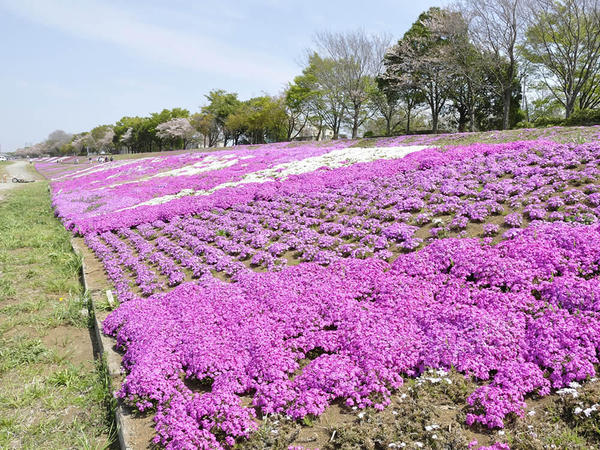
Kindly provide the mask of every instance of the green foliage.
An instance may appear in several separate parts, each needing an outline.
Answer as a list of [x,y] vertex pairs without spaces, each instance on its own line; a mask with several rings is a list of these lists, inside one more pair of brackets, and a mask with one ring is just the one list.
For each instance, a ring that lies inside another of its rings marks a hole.
[[46,183],[40,181],[9,192],[0,204],[0,271],[3,282],[0,291],[0,448],[110,448],[115,439],[114,412],[115,400],[107,383],[105,367],[100,363],[94,364],[87,320],[88,304],[79,281],[81,259],[74,254],[70,245],[70,234],[54,216]]
[[534,123],[535,127],[562,126],[587,126],[600,124],[600,109],[587,109],[585,110],[577,110],[567,119],[552,117],[547,117],[543,116],[536,119]]
[[[118,147],[123,146],[127,147],[130,152],[148,152],[174,149],[177,143],[172,141],[159,138],[156,133],[156,127],[160,124],[176,118],[188,118],[191,114],[187,109],[179,108],[164,109],[160,112],[150,114],[148,117],[124,117],[117,121],[114,127],[114,133],[113,144]],[[91,133],[95,132],[100,133],[103,127],[96,127]]]
[[282,100],[276,99],[266,96],[252,98],[242,103],[226,118],[225,127],[233,139],[235,144],[242,142],[246,142],[252,144],[257,144],[285,140],[287,136],[287,117]]
[[598,5],[594,2],[584,2],[577,0],[560,0],[549,2],[532,9],[529,26],[526,32],[526,38],[520,52],[539,70],[544,87],[552,93],[553,98],[561,104],[568,118],[578,105],[582,109],[592,108],[600,103],[600,94],[597,86],[598,76],[598,66],[600,59],[600,23],[598,19]]
[[571,126],[578,125],[595,125],[600,124],[600,109],[588,109],[586,110],[579,110],[574,112],[569,118],[562,121],[563,125]]

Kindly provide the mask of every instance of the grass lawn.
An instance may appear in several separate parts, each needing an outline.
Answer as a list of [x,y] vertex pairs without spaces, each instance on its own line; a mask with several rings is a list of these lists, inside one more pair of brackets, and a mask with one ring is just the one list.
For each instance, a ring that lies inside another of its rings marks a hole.
[[103,362],[94,359],[90,335],[91,320],[88,300],[79,280],[81,261],[70,248],[70,235],[53,215],[46,182],[39,182],[6,192],[0,206],[0,448],[109,448],[115,445],[114,402],[110,394]]

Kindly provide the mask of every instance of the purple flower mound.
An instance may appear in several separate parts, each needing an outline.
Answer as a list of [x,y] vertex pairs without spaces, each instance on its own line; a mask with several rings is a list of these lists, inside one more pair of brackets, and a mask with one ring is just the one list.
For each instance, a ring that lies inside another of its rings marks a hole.
[[[426,368],[454,368],[468,376],[490,381],[470,394],[467,424],[478,422],[491,428],[502,427],[507,414],[523,415],[526,394],[545,395],[574,381],[594,376],[600,348],[600,227],[554,223],[536,223],[509,240],[492,247],[476,239],[440,239],[419,251],[402,255],[391,264],[374,258],[337,260],[326,268],[312,262],[286,268],[278,273],[242,273],[237,283],[228,284],[208,276],[195,283],[184,283],[170,293],[126,301],[104,321],[104,333],[117,337],[117,345],[125,350],[123,363],[128,374],[118,395],[141,409],[156,406],[156,440],[168,448],[221,448],[249,436],[256,428],[254,407],[265,413],[283,413],[295,419],[321,414],[334,400],[341,399],[349,406],[383,408],[390,402],[391,391],[403,385],[403,377],[420,375]],[[201,380],[207,389],[191,391],[186,380]]]

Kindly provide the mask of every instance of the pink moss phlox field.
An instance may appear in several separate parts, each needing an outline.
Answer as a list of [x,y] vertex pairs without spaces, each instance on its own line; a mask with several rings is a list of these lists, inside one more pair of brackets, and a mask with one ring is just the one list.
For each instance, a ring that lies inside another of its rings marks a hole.
[[[349,407],[384,409],[405,378],[417,376],[429,368],[454,369],[482,383],[468,398],[467,423],[501,428],[508,417],[522,415],[528,394],[546,395],[575,381],[595,376],[600,340],[600,235],[599,143],[565,144],[538,140],[497,144],[476,144],[444,150],[430,148],[401,158],[325,168],[285,178],[212,189],[259,171],[349,146],[353,141],[291,146],[278,144],[229,150],[216,154],[187,153],[90,167],[70,174],[48,162],[40,167],[55,175],[52,190],[57,213],[68,228],[82,235],[103,264],[122,304],[104,322],[104,332],[114,336],[125,353],[123,361],[127,376],[118,395],[140,409],[156,408],[157,441],[169,448],[226,447],[242,441],[256,429],[255,412],[285,414],[295,419],[320,415],[333,401],[340,400]],[[161,205],[132,206],[163,195],[181,195]],[[376,145],[396,145],[404,139],[383,139]],[[476,228],[482,239],[460,239]],[[215,279],[214,272],[227,277],[232,284]],[[190,166],[207,170],[189,175]],[[203,191],[203,195],[188,195],[187,189]],[[294,258],[303,262],[297,266],[286,266]],[[489,448],[507,448],[498,442]],[[168,169],[170,176],[155,176]],[[419,228],[429,226],[429,236]]]
[[[440,239],[419,251],[399,256],[392,265],[377,259],[334,261],[328,268],[310,262],[276,272],[256,273],[246,272],[232,285],[206,275],[197,283],[184,283],[169,293],[126,301],[104,321],[104,332],[114,336],[125,353],[123,362],[128,374],[118,395],[141,408],[156,407],[157,440],[169,448],[188,448],[229,445],[251,433],[256,427],[252,405],[265,413],[284,413],[294,418],[320,414],[337,398],[348,406],[384,408],[390,401],[390,392],[402,385],[404,376],[417,376],[427,368],[454,368],[468,376],[487,381],[470,395],[467,422],[500,428],[508,414],[522,415],[527,394],[545,395],[574,381],[594,376],[600,348],[600,279],[600,231],[597,226],[535,223],[512,239],[491,247],[478,239]],[[206,388],[193,391],[186,380],[201,380]]]
[[[334,169],[323,169],[274,181],[256,182],[222,188],[202,195],[185,195],[162,204],[123,208],[142,202],[157,195],[182,193],[183,188],[205,189],[241,178],[255,169],[233,166],[196,175],[169,176],[120,186],[124,191],[120,194],[105,186],[95,189],[88,188],[85,177],[75,177],[53,183],[53,201],[58,214],[68,228],[83,234],[93,231],[99,232],[147,223],[219,208],[223,209],[257,200],[270,200],[282,197],[299,196],[351,195],[367,201],[383,196],[389,198],[383,208],[396,205],[397,212],[423,211],[430,215],[457,214],[449,228],[459,230],[469,221],[485,221],[490,215],[502,213],[506,207],[522,208],[529,220],[545,220],[549,210],[549,220],[563,220],[554,213],[560,213],[561,217],[584,215],[600,203],[599,196],[587,198],[589,192],[566,196],[564,211],[556,211],[560,206],[557,199],[548,198],[557,191],[564,190],[570,183],[594,179],[598,174],[597,160],[600,153],[596,143],[579,145],[537,140],[500,144],[474,144],[445,151],[430,149],[410,154],[403,158],[355,164]],[[261,167],[272,167],[283,159],[287,161],[304,157],[299,146],[294,152],[267,162],[267,152],[255,164]],[[522,219],[521,214],[507,218],[507,225],[518,226]],[[91,174],[107,184],[106,174],[102,171]],[[540,194],[533,198],[523,198],[534,190]],[[306,157],[314,154],[310,147]],[[426,214],[418,220],[427,221]],[[577,169],[584,164],[584,170]]]
[[[57,212],[68,227],[84,218],[90,219],[93,224],[93,218],[112,214],[113,221],[120,210],[157,197],[176,194],[185,189],[204,191],[224,183],[238,181],[249,173],[272,168],[278,165],[302,158],[321,155],[350,145],[354,141],[334,141],[325,145],[308,144],[300,146],[288,147],[286,143],[267,144],[255,149],[239,146],[233,151],[225,151],[209,153],[187,153],[132,160],[117,161],[109,164],[97,164],[75,172],[64,174],[53,179],[52,188],[55,194],[53,202]],[[44,173],[48,171],[48,163],[39,163],[35,166]],[[198,170],[201,172],[190,175],[188,170]],[[168,177],[161,173],[173,171]]]

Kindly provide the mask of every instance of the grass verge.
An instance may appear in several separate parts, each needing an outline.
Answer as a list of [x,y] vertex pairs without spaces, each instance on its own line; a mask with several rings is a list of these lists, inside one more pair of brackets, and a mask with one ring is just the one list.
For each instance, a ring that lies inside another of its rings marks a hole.
[[0,203],[0,448],[110,448],[115,445],[114,402],[108,385],[104,362],[94,360],[90,330],[92,321],[87,294],[82,289],[79,278],[81,262],[71,249],[68,233],[53,215],[45,181],[17,188],[5,194],[5,200]]

